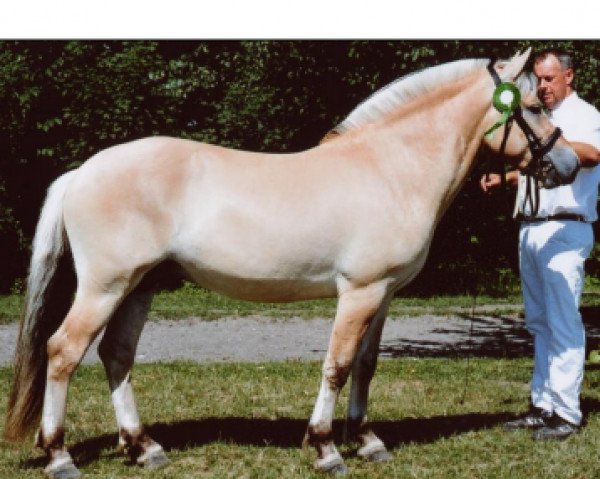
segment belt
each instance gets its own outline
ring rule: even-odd
[[[526,223],[532,223],[552,221],[575,221],[587,223],[586,219],[583,215],[566,213],[546,216],[544,217],[540,217],[526,216],[520,213],[514,218],[518,221]]]

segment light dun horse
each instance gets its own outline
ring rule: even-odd
[[[55,479],[80,475],[64,445],[65,404],[69,379],[95,336],[106,329],[98,350],[108,377],[121,441],[139,464],[152,467],[167,462],[162,447],[145,432],[137,413],[129,375],[150,300],[137,287],[146,273],[165,260],[177,261],[198,284],[236,298],[261,301],[287,301],[338,296],[339,300],[314,410],[309,422],[306,441],[317,449],[316,468],[341,474],[347,470],[333,442],[332,423],[336,398],[351,372],[352,376],[348,420],[360,445],[358,455],[376,462],[390,458],[386,448],[366,423],[368,387],[374,373],[385,314],[394,292],[413,279],[423,266],[435,227],[464,181],[483,142],[497,152],[504,127],[490,140],[483,133],[500,118],[491,101],[495,86],[485,59],[460,61],[431,68],[392,84],[363,103],[337,128],[338,136],[306,152],[281,155],[243,152],[173,138],[149,138],[103,150],[77,169],[58,178],[49,190],[34,239],[26,305],[16,352],[15,378],[10,398],[5,432],[8,439],[23,439],[42,416],[36,443],[48,454],[47,474]],[[60,309],[49,308],[53,281],[58,266],[72,261],[76,275],[76,296],[63,295],[70,306],[65,318],[51,319]],[[526,166],[532,157],[521,128],[512,128],[504,148],[516,165]],[[525,119],[540,138],[547,138],[554,129],[545,115],[524,110]],[[520,74],[529,55],[529,51],[496,68],[504,81],[512,81]],[[561,137],[549,152],[562,162],[576,162],[575,154]],[[531,94],[523,102],[535,100]]]

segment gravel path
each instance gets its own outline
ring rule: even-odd
[[[320,318],[308,320],[297,318],[283,320],[261,317],[243,317],[206,321],[196,318],[173,321],[149,321],[144,328],[137,352],[136,362],[145,362],[183,360],[206,361],[275,361],[295,359],[319,360],[324,357],[333,320]],[[389,357],[417,355],[466,354],[504,355],[506,351],[521,354],[530,347],[529,340],[521,319],[509,316],[500,318],[484,317],[466,318],[458,316],[422,316],[388,319],[385,326],[381,346],[381,355]],[[17,324],[0,326],[0,366],[11,362],[17,335]],[[98,362],[95,343],[87,353],[84,362]]]
[[[142,334],[136,357],[136,362],[187,360],[202,362],[244,361],[323,360],[332,324],[332,319],[317,318],[308,320],[297,318],[283,320],[261,317],[244,317],[205,321],[198,318],[192,318],[173,321],[148,321]],[[389,318],[384,328],[380,352],[381,357],[430,356],[463,357],[470,355],[493,357],[518,357],[531,355],[531,342],[522,319],[514,314],[500,317],[482,316],[429,316]],[[8,365],[12,360],[17,334],[17,324],[0,325],[0,365]],[[588,342],[597,345],[600,339],[600,326],[587,324]],[[99,362],[95,342],[86,355],[84,363]]]

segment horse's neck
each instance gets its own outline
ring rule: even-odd
[[[440,90],[392,115],[386,120],[385,125],[369,138],[374,148],[378,148],[377,143],[381,144],[381,159],[386,165],[386,170],[394,172],[400,187],[408,182],[414,185],[420,183],[430,196],[429,201],[440,203],[437,216],[441,216],[454,198],[470,171],[481,142],[482,132],[482,122],[489,105],[488,91],[491,85],[487,85],[481,75],[467,85],[456,85]]]

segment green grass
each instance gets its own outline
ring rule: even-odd
[[[232,299],[204,289],[198,288],[187,282],[183,287],[173,291],[161,291],[154,296],[149,319],[179,319],[193,316],[211,320],[227,316],[245,316],[260,315],[281,318],[300,317],[304,318],[331,317],[335,314],[336,300],[330,299],[284,303],[257,303]],[[424,298],[397,298],[391,303],[390,316],[404,316],[426,314],[447,314],[470,311],[474,303],[473,296],[439,296]],[[521,301],[519,295],[512,295],[502,298],[496,298],[488,296],[477,296],[476,305],[486,305],[485,312],[491,314],[504,314],[521,311]],[[0,325],[19,320],[23,303],[23,296],[17,294],[0,296]]]
[[[331,299],[285,303],[257,303],[231,299],[208,290],[197,287],[187,282],[183,287],[173,291],[164,291],[155,295],[150,314],[150,319],[174,319],[194,316],[206,319],[216,319],[226,316],[242,316],[261,315],[282,318],[287,318],[296,316],[305,318],[324,317],[331,317],[335,314],[336,300]],[[519,291],[499,297],[482,294],[475,298],[471,295],[464,295],[421,297],[396,297],[392,303],[389,312],[389,316],[411,316],[425,314],[442,315],[471,312],[474,306],[478,312],[493,315],[520,313],[522,309],[522,300]],[[600,284],[588,281],[582,300],[582,306],[600,306]]]
[[[191,283],[184,283],[183,287],[172,291],[161,291],[154,296],[149,319],[179,319],[193,316],[209,320],[229,316],[246,316],[259,315],[280,318],[300,317],[304,318],[331,317],[335,314],[336,300],[330,299],[284,303],[257,303],[232,299],[202,288],[197,287]],[[514,293],[509,293],[502,297],[480,294],[475,298],[471,295],[434,296],[430,297],[396,297],[390,306],[390,316],[412,316],[426,314],[444,315],[471,312],[474,306],[479,314],[499,315],[522,312],[522,300],[519,292],[517,288]],[[23,306],[23,294],[0,295],[0,324],[7,324],[18,320]],[[600,306],[600,281],[587,277],[582,306],[593,307]]]
[[[193,316],[209,320],[229,316],[246,316],[259,315],[280,318],[300,317],[304,318],[331,317],[335,314],[336,300],[332,299],[286,303],[257,303],[231,299],[208,290],[195,287],[190,283],[186,283],[183,287],[173,291],[162,291],[154,296],[149,319],[179,319]],[[429,314],[444,315],[462,313],[471,313],[474,305],[478,314],[498,315],[522,312],[522,301],[519,293],[514,293],[499,298],[487,295],[469,296],[436,296],[423,298],[411,297],[398,297],[392,302],[389,315],[396,317]],[[7,324],[19,319],[23,303],[23,296],[18,294],[0,296],[0,324]],[[587,287],[582,300],[582,306],[600,306],[600,287]]]
[[[192,283],[186,282],[181,288],[171,291],[161,291],[154,296],[149,319],[179,319],[193,316],[209,320],[230,316],[246,316],[259,315],[280,318],[300,317],[304,318],[331,317],[335,314],[336,300],[330,299],[284,303],[257,303],[232,299],[202,288],[197,287]],[[474,306],[478,314],[498,315],[522,312],[522,299],[518,288],[512,288],[513,292],[500,297],[481,293],[475,298],[471,295],[461,295],[422,297],[396,297],[390,306],[390,316],[412,316],[426,314],[444,315],[462,313],[471,313]],[[24,301],[22,293],[21,294],[0,295],[0,324],[7,324],[19,320]],[[587,276],[581,306],[588,307],[600,307],[600,280]]]
[[[318,387],[320,365],[312,361],[256,364],[200,364],[184,363],[137,365],[133,374],[140,412],[155,438],[166,446],[172,464],[159,471],[147,471],[131,465],[115,451],[116,433],[104,374],[100,366],[81,367],[72,383],[68,407],[67,440],[75,459],[87,478],[300,478],[322,478],[312,468],[314,451],[302,451],[299,447]],[[600,416],[600,369],[592,364],[587,369],[583,393],[587,424],[580,434],[560,443],[533,443],[527,432],[503,433],[500,424],[526,409],[531,361],[527,359],[483,359],[459,360],[440,358],[383,360],[373,382],[370,415],[376,429],[391,449],[393,461],[383,464],[365,463],[356,458],[352,446],[340,446],[353,477],[386,478],[568,478],[579,479],[600,477]],[[29,443],[15,445],[0,442],[0,478],[40,478],[44,459]],[[0,397],[6,397],[11,372],[3,367],[0,371]],[[345,391],[337,409],[338,418],[343,416],[346,400]],[[335,426],[338,439],[343,425],[337,421]],[[5,400],[0,402],[0,416],[4,416]],[[469,369],[469,383],[465,390],[465,373]]]
[[[335,313],[336,299],[329,299],[288,303],[257,303],[231,299],[210,291],[190,286],[186,286],[175,291],[159,293],[154,297],[150,317],[155,319],[160,318],[173,319],[192,316],[197,316],[206,319],[215,319],[226,316],[242,316],[261,315],[282,318],[287,318],[296,316],[305,318],[324,317],[332,317]],[[393,301],[390,310],[390,315],[397,316],[420,314],[447,314],[453,312],[459,312],[472,307],[474,298],[467,296],[454,296],[448,297],[440,296],[427,298],[398,298]],[[479,304],[493,305],[493,310],[505,312],[520,310],[520,299],[516,296],[499,299],[486,296],[476,298]]]

